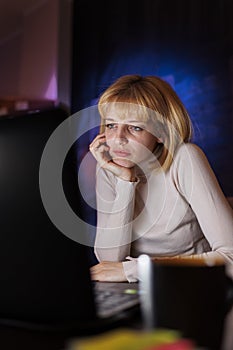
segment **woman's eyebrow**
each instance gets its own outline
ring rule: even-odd
[[[125,121],[123,120],[121,121],[120,122],[120,123],[125,124],[136,124],[134,123],[146,126],[146,123],[142,121],[134,120],[129,120]],[[110,121],[114,122],[119,123],[119,120],[115,120],[114,118],[110,118],[108,117],[104,120],[106,121]]]
[[[107,117],[106,119],[105,117],[105,121],[116,121],[112,118]]]

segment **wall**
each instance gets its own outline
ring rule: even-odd
[[[22,33],[18,32],[0,44],[0,75],[1,79],[0,84],[0,96],[19,95],[19,78],[21,62],[22,38]]]
[[[51,99],[69,106],[70,104],[70,72],[71,48],[72,0],[43,0],[38,2],[37,6],[29,9],[23,12],[21,21],[14,35],[7,38],[0,43],[0,74],[1,78],[0,87],[0,97],[9,96],[33,98],[42,98]]]
[[[215,172],[225,194],[229,196],[233,195],[232,137],[233,125],[233,104],[232,100],[233,72],[232,58],[233,54],[233,2],[226,0],[198,0],[194,1],[178,0],[174,1],[144,0],[142,4],[141,0],[119,0],[114,4],[101,0],[92,4],[80,0],[76,0],[74,9],[76,17],[74,37],[74,56],[72,102],[73,112],[89,106],[98,98],[102,91],[121,75],[130,74],[157,75],[170,82],[189,111],[195,128],[195,136],[194,140],[205,152]]]
[[[45,97],[46,98],[56,100],[57,98],[57,69],[58,61],[57,57],[58,47],[58,16],[59,14],[58,1],[46,1],[43,5],[24,16],[24,21],[21,66],[19,80],[19,94],[23,96],[27,96],[35,98]]]

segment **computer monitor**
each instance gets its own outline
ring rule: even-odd
[[[69,115],[60,107],[47,110],[2,117],[0,119],[0,287],[0,320],[15,320],[40,324],[63,324],[73,322],[83,322],[92,320],[96,317],[88,266],[86,247],[67,237],[52,223],[43,205],[39,187],[39,168],[42,154],[47,141],[53,132]],[[75,156],[71,149],[64,164],[63,175],[63,183],[67,198],[74,210],[78,213],[80,209],[80,196],[76,182],[76,168]]]

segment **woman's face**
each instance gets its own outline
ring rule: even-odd
[[[149,158],[152,154],[157,144],[157,138],[152,134],[153,130],[151,122],[146,122],[140,121],[136,118],[128,116],[127,118],[123,120],[116,115],[112,114],[105,119],[105,130],[106,142],[110,149],[109,152],[113,162],[119,165],[127,168],[131,168],[135,165],[139,164]]]

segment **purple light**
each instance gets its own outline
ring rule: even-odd
[[[48,99],[53,100],[57,100],[57,78],[54,72],[53,73],[49,82],[48,86],[44,95],[45,98]]]

